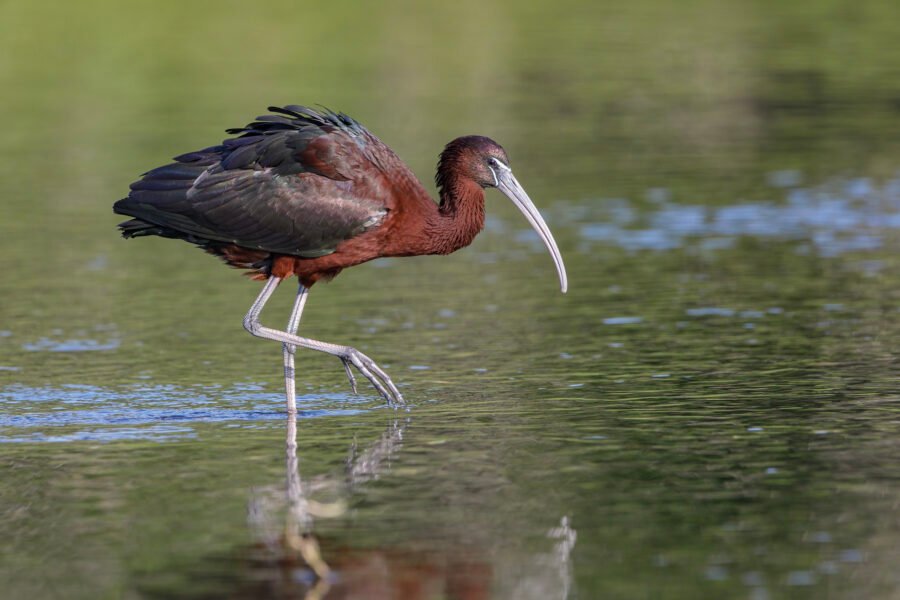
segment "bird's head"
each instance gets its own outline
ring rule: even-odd
[[[537,209],[513,174],[510,167],[507,152],[497,143],[489,138],[481,136],[466,136],[455,139],[447,145],[441,155],[436,176],[436,183],[441,189],[447,184],[450,177],[460,177],[469,179],[483,188],[496,188],[509,198],[523,214],[541,238],[551,255],[558,273],[561,290],[564,294],[567,289],[567,275],[561,255],[552,234]]]

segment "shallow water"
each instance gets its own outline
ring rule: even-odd
[[[898,593],[900,482],[897,341],[900,337],[900,56],[895,51],[900,5],[865,1],[846,6],[730,2],[453,5],[426,10],[388,1],[377,11],[337,4],[315,15],[289,4],[247,14],[238,6],[134,4],[127,12],[98,1],[53,10],[19,3],[0,8],[0,105],[9,116],[0,143],[0,247],[8,262],[0,292],[0,597],[16,598],[396,597],[401,598],[885,598]],[[477,132],[498,138],[557,238],[569,271],[570,292],[560,295],[551,260],[524,220],[498,193],[489,191],[487,228],[471,247],[450,256],[374,261],[313,289],[301,328],[305,336],[354,345],[385,367],[411,403],[408,411],[390,409],[365,385],[353,396],[337,360],[299,352],[297,452],[284,411],[279,346],[246,335],[239,322],[260,288],[184,243],[158,239],[119,240],[110,207],[137,175],[176,154],[213,143],[272,103],[324,103],[354,115],[394,148],[426,183],[441,145],[456,135]],[[268,325],[287,321],[293,286],[282,286],[262,317]]]

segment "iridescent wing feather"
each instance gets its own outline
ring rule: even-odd
[[[274,253],[313,257],[330,254],[341,241],[350,239],[381,223],[389,210],[373,155],[391,150],[347,115],[293,106],[269,109],[277,114],[262,116],[244,128],[228,130],[237,136],[215,146],[176,157],[175,162],[149,171],[131,186],[130,196],[114,204],[115,212],[136,218],[119,225],[124,236],[155,235],[180,238],[195,243],[223,242]]]

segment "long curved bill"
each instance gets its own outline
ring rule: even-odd
[[[547,225],[525,191],[516,179],[509,168],[502,164],[494,172],[497,188],[509,198],[520,210],[539,235],[550,253],[554,262],[558,274],[561,290],[564,294],[567,290],[567,277],[564,263],[556,243]]]

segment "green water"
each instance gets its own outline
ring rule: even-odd
[[[0,598],[411,598],[891,598],[900,593],[900,384],[900,52],[900,4],[892,2],[641,2],[463,3],[296,4],[101,2],[0,4],[0,109],[5,118],[0,158],[0,463]],[[240,321],[260,287],[185,243],[162,239],[120,240],[110,206],[139,174],[180,153],[212,144],[274,103],[319,103],[352,114],[383,139],[428,183],[441,145],[460,134],[487,134],[507,147],[514,170],[552,228],[569,269],[569,294],[559,294],[551,260],[520,214],[497,192],[488,192],[488,225],[472,246],[451,256],[385,260],[357,267],[313,289],[300,331],[313,338],[354,345],[386,367],[411,404],[409,412],[389,410],[368,385],[352,396],[338,360],[309,352],[297,354],[299,496],[288,497],[280,346],[245,334]],[[303,517],[333,573],[320,587],[285,530],[291,515]],[[285,324],[293,294],[282,288],[262,315],[265,324]]]

